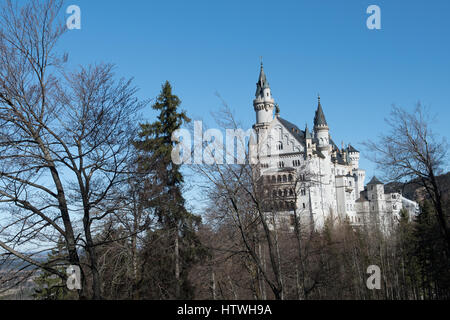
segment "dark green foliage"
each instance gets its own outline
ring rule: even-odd
[[[416,257],[422,291],[422,298],[427,299],[446,299],[450,298],[449,294],[450,282],[450,263],[449,259],[446,255],[446,244],[441,234],[440,229],[433,206],[426,200],[421,208],[421,212],[417,218],[413,234],[414,236],[414,246],[412,254]]]
[[[138,167],[145,176],[148,182],[148,187],[143,197],[145,206],[152,209],[159,222],[157,230],[148,232],[146,244],[143,249],[144,263],[142,267],[144,289],[143,296],[150,298],[189,298],[193,295],[188,280],[188,272],[190,268],[204,253],[195,231],[201,222],[201,218],[189,212],[185,207],[185,201],[182,194],[183,175],[180,170],[180,166],[172,163],[171,154],[175,144],[172,140],[173,133],[185,123],[191,122],[184,111],[178,110],[181,103],[180,99],[172,93],[172,87],[168,81],[162,87],[161,92],[152,108],[160,112],[156,122],[149,124],[141,124],[140,140],[135,142],[135,146],[138,151]],[[179,280],[175,280],[175,254],[174,243],[178,236],[179,246],[179,263],[180,271]],[[175,288],[179,282],[179,297],[177,297]]]

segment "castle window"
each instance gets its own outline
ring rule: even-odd
[[[292,174],[289,174],[288,178],[289,182],[292,182],[293,178]]]
[[[301,189],[301,196],[305,196],[306,194],[306,190],[305,189]]]
[[[291,188],[289,191],[289,195],[292,196],[293,196],[293,191]]]
[[[283,150],[283,143],[282,142],[278,142],[277,147],[278,150]]]
[[[306,205],[307,204],[303,203],[303,209],[306,209]]]
[[[287,182],[287,176],[285,175],[283,175],[283,182]]]
[[[272,176],[272,183],[275,183],[276,181],[276,177],[274,176]]]
[[[279,184],[282,180],[281,181],[281,176],[279,176],[277,177],[277,181]],[[279,162],[279,164],[280,164],[280,163]]]

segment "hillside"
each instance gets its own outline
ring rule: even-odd
[[[396,192],[401,191],[404,196],[409,199],[421,202],[427,197],[424,189],[418,182],[418,180],[413,180],[405,184],[396,182],[385,184],[385,192]],[[450,203],[450,172],[447,173],[439,176],[438,175],[437,180],[443,191],[443,197],[444,203]]]

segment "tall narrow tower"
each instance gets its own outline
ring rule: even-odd
[[[255,96],[255,100],[253,101],[254,109],[256,113],[256,123],[255,128],[257,129],[262,127],[266,127],[273,119],[273,114],[275,103],[271,93],[271,90],[264,71],[263,65],[261,62],[261,69],[259,79],[257,83],[257,88]]]
[[[318,143],[318,147],[321,149],[326,149],[329,145],[329,128],[327,124],[323,110],[321,104],[320,96],[318,96],[318,106],[317,110],[315,114],[314,123],[314,129]]]

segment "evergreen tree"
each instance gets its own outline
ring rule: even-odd
[[[449,259],[446,255],[446,244],[440,233],[439,225],[435,215],[434,208],[430,202],[426,200],[421,207],[421,211],[416,220],[416,226],[414,231],[415,239],[414,253],[417,258],[420,271],[422,294],[422,298],[427,299],[449,299],[450,278]]]
[[[172,140],[172,134],[184,124],[191,121],[184,111],[179,111],[180,99],[172,93],[172,88],[169,82],[165,82],[161,92],[152,108],[160,112],[156,122],[149,124],[141,124],[140,140],[135,142],[135,146],[139,153],[137,158],[139,170],[144,173],[148,182],[147,194],[142,197],[148,207],[152,208],[158,220],[161,229],[148,234],[148,243],[153,243],[156,237],[159,243],[158,248],[163,256],[173,257],[171,265],[163,264],[160,269],[151,271],[159,274],[158,279],[170,279],[166,283],[174,283],[174,288],[166,289],[176,298],[190,298],[190,286],[187,278],[189,269],[203,251],[195,232],[196,227],[201,223],[201,218],[189,212],[185,206],[185,201],[182,194],[183,176],[180,170],[180,166],[172,162],[171,153],[176,144]],[[157,252],[143,253],[147,258],[158,256]],[[157,261],[161,263],[167,260],[165,259]],[[168,251],[172,248],[172,256]],[[168,273],[165,277],[160,273]],[[148,250],[155,250],[149,246]],[[174,281],[170,281],[175,275]],[[170,297],[169,293],[164,297]]]

